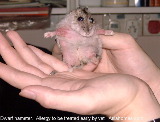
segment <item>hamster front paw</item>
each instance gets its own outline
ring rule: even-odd
[[[45,33],[44,34],[44,38],[48,38],[51,37],[51,39],[54,35],[55,37],[55,32],[47,32]]]

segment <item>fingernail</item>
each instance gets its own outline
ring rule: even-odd
[[[27,98],[35,100],[34,99],[36,98],[36,94],[32,91],[28,90],[21,90],[21,93],[20,91],[19,95]]]

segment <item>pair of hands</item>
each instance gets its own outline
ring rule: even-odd
[[[73,112],[80,114],[104,114],[108,116],[123,116],[121,117],[130,116],[143,116],[145,120],[149,120],[158,117],[160,112],[158,108],[159,108],[160,96],[160,89],[159,91],[160,83],[159,78],[160,71],[150,59],[130,36],[126,34],[117,33],[113,36],[105,36],[101,35],[100,38],[102,39],[103,47],[103,52],[102,59],[100,63],[94,72],[90,72],[79,70],[72,72],[62,72],[68,70],[67,66],[56,58],[43,52],[35,47],[26,45],[22,38],[14,31],[9,31],[7,35],[13,43],[15,49],[13,49],[1,33],[0,36],[0,53],[4,60],[6,61],[7,65],[0,63],[0,77],[13,86],[22,90],[19,95],[35,100],[45,107],[48,108],[63,110]],[[50,72],[54,70],[61,72],[54,75],[50,76]],[[146,104],[149,107],[146,110]],[[158,103],[154,96],[155,95],[158,101]],[[142,109],[137,112],[138,108]],[[151,92],[150,87],[152,90]]]

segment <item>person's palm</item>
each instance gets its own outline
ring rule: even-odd
[[[137,77],[147,82],[152,89],[156,94],[159,94],[159,90],[160,82],[156,80],[159,79],[160,75],[159,70],[151,60],[142,50],[131,36],[127,35],[128,34],[115,33],[115,35],[113,36],[107,36],[99,35],[102,40],[103,48],[103,52],[102,59],[98,66],[94,71],[96,72],[103,73],[114,73],[129,74]],[[49,74],[54,70],[55,70],[59,72],[65,71],[69,71],[66,65],[61,61],[50,55],[46,54],[43,52],[32,46],[27,46],[23,40],[19,36],[16,32],[11,31],[7,34],[11,40],[16,50],[12,49],[3,36],[1,38],[0,52],[6,63],[13,67],[22,71],[31,73],[40,77],[45,77]],[[92,67],[89,69],[93,69],[92,65],[88,67]],[[10,60],[10,59],[12,55],[12,60]],[[157,98],[160,98],[158,95]]]
[[[119,116],[123,113],[130,110],[138,115],[140,114],[135,112],[138,110],[134,108],[135,105],[145,111],[146,105],[140,103],[143,101],[151,100],[151,106],[153,103],[153,110],[147,112],[153,112],[158,105],[152,93],[146,84],[143,83],[143,81],[137,78],[130,75],[125,75],[120,73],[128,72],[127,66],[133,66],[133,63],[130,61],[124,61],[127,65],[125,68],[125,63],[123,66],[123,60],[127,60],[130,56],[126,55],[137,50],[128,49],[131,51],[121,50],[111,50],[107,49],[107,60],[104,53],[102,61],[94,72],[89,72],[82,70],[76,70],[72,72],[62,72],[68,70],[67,66],[61,61],[50,55],[43,52],[35,47],[26,45],[16,32],[11,31],[7,33],[9,37],[13,43],[15,49],[11,47],[5,38],[0,33],[0,51],[1,55],[8,65],[0,63],[1,70],[0,71],[0,77],[13,86],[22,90],[19,95],[35,100],[45,107],[73,112],[81,114],[103,114],[113,116]],[[54,75],[50,75],[51,71],[55,70],[61,72]],[[147,119],[148,115],[145,120],[149,120],[150,118]],[[109,46],[114,47],[114,44]],[[126,54],[123,55],[121,51]],[[123,44],[122,42],[119,44]]]
[[[102,59],[100,63],[95,71],[97,72],[110,73],[116,73],[129,74],[137,77],[145,81],[152,89],[155,93],[159,94],[159,91],[160,83],[158,79],[160,78],[160,71],[159,69],[146,54],[139,46],[132,37],[126,34],[125,34],[118,33],[113,36],[100,36],[101,40],[102,38],[103,45],[104,51],[103,49],[103,54]],[[160,98],[159,95],[156,97]]]
[[[92,71],[102,73],[116,73],[127,74],[135,76],[145,81],[152,89],[156,94],[156,95],[160,100],[160,96],[157,94],[160,94],[159,88],[160,86],[160,82],[156,80],[159,79],[160,79],[160,70],[145,53],[139,46],[131,36],[127,34],[119,33],[115,33],[115,35],[113,36],[108,36],[100,35],[101,41],[102,39],[103,49],[102,58],[99,64],[95,70],[95,65],[88,65],[86,69],[90,71]],[[53,50],[54,51],[53,55],[55,56],[59,56],[60,54],[60,50],[59,52],[56,44],[55,47]]]

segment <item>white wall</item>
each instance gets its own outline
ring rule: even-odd
[[[37,46],[43,47],[49,49],[47,50],[52,50],[54,43],[55,43],[54,38],[49,38],[47,39],[43,37],[44,33],[48,30],[24,30],[26,31],[22,30],[24,31],[18,31],[18,32],[25,41],[27,43]]]
[[[49,38],[47,39],[43,37],[45,36],[43,36],[45,32],[51,31],[55,30],[56,23],[57,23],[65,16],[63,15],[52,15],[51,18],[51,26],[49,28],[38,30],[21,30],[17,31],[26,42],[27,43],[38,46],[46,48],[49,50],[52,50],[53,46],[55,43],[54,38]]]

